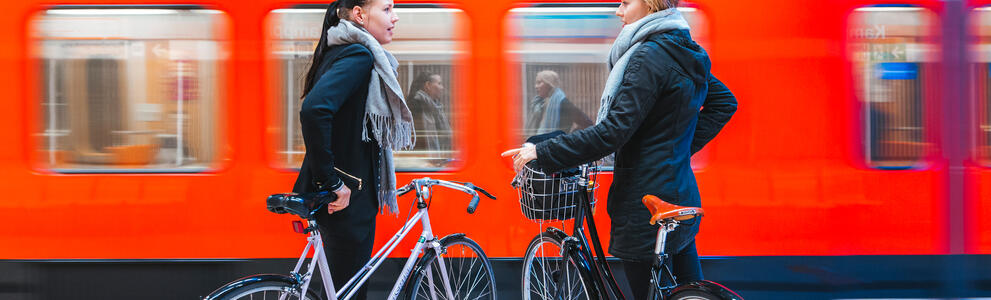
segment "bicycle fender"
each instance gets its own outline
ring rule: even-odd
[[[297,281],[288,276],[279,274],[260,274],[242,278],[229,283],[219,288],[201,300],[214,300],[233,290],[256,282],[265,281],[280,281],[289,284],[296,284]]]
[[[440,239],[439,242],[442,244],[446,241],[453,239],[459,238],[463,238],[467,235],[464,233],[452,233],[454,234],[450,234]]]
[[[679,285],[668,293],[672,295],[684,290],[702,290],[718,296],[724,300],[743,300],[743,298],[734,292],[722,285],[712,281],[705,280],[701,281],[694,281]]]
[[[561,230],[557,228],[553,227],[548,227],[546,231],[543,233],[545,233],[555,238],[556,238],[560,241],[562,241],[569,236],[568,234]]]

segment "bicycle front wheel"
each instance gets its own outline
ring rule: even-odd
[[[306,296],[301,298],[298,290],[291,284],[287,282],[276,280],[264,280],[243,285],[236,288],[230,289],[222,294],[211,297],[208,299],[225,300],[278,300],[282,299],[293,300],[320,300],[320,297],[316,295],[313,291],[307,291]],[[225,290],[223,288],[218,290]]]
[[[549,232],[543,232],[532,240],[528,248],[523,261],[522,292],[523,300],[540,299],[581,299],[585,300],[596,299],[589,291],[591,284],[576,263],[572,253],[569,258],[562,257],[563,238]],[[563,263],[566,258],[567,262]]]
[[[441,239],[441,254],[430,250],[420,259],[407,285],[407,299],[497,299],[495,277],[489,260],[479,245],[462,234],[456,234]]]

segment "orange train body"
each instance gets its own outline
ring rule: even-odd
[[[872,168],[863,163],[861,118],[847,45],[849,14],[855,9],[878,1],[847,0],[827,1],[770,0],[760,1],[703,0],[697,5],[709,20],[708,49],[713,62],[713,71],[737,96],[740,108],[729,124],[709,146],[705,166],[695,171],[706,214],[697,242],[700,254],[726,256],[823,255],[991,254],[991,170],[968,158],[961,171],[949,166],[939,132],[951,121],[940,116],[941,102],[926,100],[927,146],[921,167],[899,170]],[[59,174],[36,165],[39,106],[38,73],[29,23],[33,15],[46,8],[50,1],[26,0],[1,2],[0,35],[0,86],[5,93],[0,114],[0,175],[0,189],[5,195],[0,203],[0,259],[175,259],[198,258],[280,258],[297,256],[303,239],[290,230],[291,217],[266,212],[263,202],[265,195],[289,191],[297,174],[275,166],[278,135],[273,130],[271,86],[264,84],[274,68],[266,63],[266,15],[273,10],[303,3],[277,0],[197,0],[194,4],[223,11],[228,19],[230,59],[223,64],[228,74],[219,86],[226,94],[219,111],[218,168],[200,174]],[[522,119],[515,91],[521,88],[512,72],[505,14],[525,3],[506,0],[455,0],[441,3],[463,10],[469,22],[461,29],[467,40],[465,55],[459,57],[460,81],[454,108],[463,119],[454,130],[460,164],[442,172],[400,173],[400,183],[421,176],[473,182],[498,196],[498,201],[483,199],[475,215],[464,213],[469,199],[456,192],[437,190],[431,209],[436,234],[464,232],[479,243],[490,257],[520,257],[538,228],[520,214],[516,193],[509,184],[513,174],[509,163],[498,154],[521,143],[512,128]],[[380,246],[402,223],[406,212],[403,208],[399,216],[379,215],[376,242]],[[162,1],[66,1],[59,4],[176,4]],[[963,214],[951,214],[948,197],[952,191],[963,192]],[[609,233],[608,217],[602,204],[597,206],[599,232]],[[941,1],[898,1],[920,6],[941,14]],[[951,242],[957,218],[963,219],[963,242]],[[965,185],[950,184],[950,172],[962,171]],[[608,187],[611,174],[599,176],[600,183]],[[143,154],[135,152],[130,159],[141,162]],[[596,195],[603,200],[608,189],[601,188]],[[400,207],[409,207],[410,198],[403,198]]]

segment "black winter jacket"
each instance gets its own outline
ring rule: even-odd
[[[651,35],[632,55],[621,84],[606,117],[600,124],[537,144],[537,167],[547,171],[557,171],[599,159],[611,153],[616,152],[613,182],[609,191],[607,206],[613,224],[609,252],[618,257],[628,259],[651,259],[657,227],[649,225],[649,211],[641,204],[641,198],[647,194],[655,195],[668,202],[684,206],[701,206],[698,188],[690,163],[690,157],[712,139],[729,120],[736,109],[736,99],[726,86],[710,73],[710,61],[706,52],[692,40],[687,30],[675,30]]]
[[[380,149],[375,141],[362,141],[362,132],[368,88],[373,62],[372,54],[367,48],[359,44],[332,46],[324,55],[324,59],[318,73],[320,77],[309,93],[305,96],[300,113],[301,128],[306,148],[306,153],[293,191],[299,193],[314,192],[321,186],[332,191],[344,183],[352,192],[349,207],[335,214],[333,220],[339,220],[342,226],[373,226],[377,209],[377,167]]]

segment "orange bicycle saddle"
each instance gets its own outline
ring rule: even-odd
[[[704,210],[697,207],[690,207],[680,206],[668,203],[653,195],[645,195],[642,199],[643,204],[648,208],[652,216],[650,224],[654,225],[661,220],[673,218],[676,221],[682,221],[687,220],[704,215]]]

